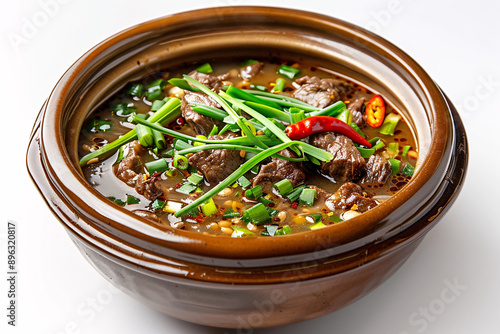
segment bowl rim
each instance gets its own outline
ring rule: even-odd
[[[236,259],[251,259],[270,258],[310,253],[318,250],[318,243],[325,249],[338,246],[344,240],[350,240],[361,231],[366,231],[366,226],[375,226],[408,200],[428,182],[436,171],[442,160],[450,137],[447,103],[438,87],[422,68],[404,52],[386,40],[364,29],[338,19],[311,12],[273,7],[236,6],[230,7],[209,8],[179,13],[147,21],[122,31],[101,42],[87,52],[71,66],[59,81],[50,95],[44,111],[41,129],[42,160],[56,193],[61,195],[78,217],[69,228],[89,231],[94,228],[112,237],[110,242],[131,244],[143,250],[158,254],[157,247],[184,253],[210,257]],[[73,83],[83,71],[111,46],[167,25],[176,25],[193,18],[202,19],[248,16],[249,15],[260,15],[270,19],[288,20],[293,17],[300,17],[303,25],[309,25],[338,32],[351,37],[377,50],[384,56],[397,60],[407,68],[427,97],[433,123],[431,127],[432,140],[429,153],[410,183],[384,203],[358,217],[352,219],[346,224],[335,224],[322,229],[272,238],[220,238],[182,230],[164,234],[162,237],[149,235],[146,231],[135,231],[126,226],[116,222],[114,218],[138,221],[150,225],[145,219],[136,216],[125,209],[105,202],[109,210],[105,215],[96,211],[95,203],[84,201],[95,196],[97,191],[88,184],[68,156],[63,134],[64,130],[62,122],[66,98]],[[85,192],[77,195],[74,189]],[[98,219],[106,224],[97,224]]]

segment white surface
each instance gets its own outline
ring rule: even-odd
[[[473,1],[413,1],[409,0],[345,1],[318,1],[314,0],[277,2],[227,0],[199,1],[140,1],[25,0],[3,2],[0,16],[1,70],[0,91],[3,95],[1,131],[3,157],[1,167],[2,179],[0,268],[6,267],[6,224],[8,219],[17,222],[19,243],[18,327],[6,326],[7,283],[2,277],[0,286],[2,333],[71,333],[233,333],[237,332],[193,325],[157,313],[119,292],[114,292],[103,278],[84,260],[50,212],[32,184],[25,169],[25,152],[30,131],[38,110],[61,75],[78,57],[101,40],[131,25],[163,15],[196,8],[227,5],[274,5],[316,11],[343,19],[375,31],[404,50],[420,63],[444,90],[459,109],[466,126],[470,143],[470,162],[467,180],[459,198],[443,220],[432,230],[412,257],[391,279],[367,297],[338,312],[310,321],[284,327],[254,331],[260,333],[498,333],[500,267],[498,263],[500,228],[497,209],[498,177],[486,177],[498,172],[498,152],[491,158],[486,158],[487,153],[498,148],[497,138],[498,106],[500,99],[500,56],[498,2],[483,0]],[[9,39],[15,34],[21,35],[28,21],[39,26],[33,31],[24,30],[26,40],[16,47]],[[455,293],[446,290],[449,283],[455,281],[464,288]],[[60,4],[46,7],[44,3]]]

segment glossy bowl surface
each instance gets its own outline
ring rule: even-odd
[[[275,326],[317,317],[339,309],[362,297],[386,280],[404,263],[426,234],[445,214],[461,189],[467,168],[468,152],[466,134],[459,116],[446,96],[418,64],[392,44],[367,31],[343,21],[313,13],[270,7],[222,7],[181,13],[146,22],[123,31],[98,44],[71,66],[58,83],[40,112],[34,127],[27,157],[29,172],[48,205],[87,259],[101,274],[129,295],[162,312],[189,321],[212,326],[240,328]],[[141,78],[167,66],[228,56],[253,58],[278,56],[290,59],[305,59],[332,70],[381,94],[400,111],[415,130],[419,147],[419,161],[412,181],[389,200],[356,218],[318,230],[273,238],[221,238],[154,225],[107,200],[85,180],[78,165],[77,142],[81,126],[92,109],[131,80]]]

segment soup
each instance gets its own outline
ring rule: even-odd
[[[418,150],[413,133],[403,117],[381,96],[328,70],[303,62],[290,62],[277,59],[261,60],[237,60],[233,59],[166,69],[140,81],[127,84],[123,90],[96,108],[89,116],[80,133],[79,146],[80,163],[87,180],[108,199],[157,224],[208,234],[235,237],[270,237],[318,229],[350,219],[380,204],[404,186],[412,176],[418,155]]]

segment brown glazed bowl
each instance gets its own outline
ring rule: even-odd
[[[346,22],[317,14],[287,9],[263,7],[223,7],[186,12],[149,21],[116,34],[84,54],[62,77],[41,110],[33,130],[27,157],[28,169],[43,198],[87,260],[110,282],[137,300],[168,315],[188,321],[217,327],[240,328],[275,326],[306,320],[335,311],[364,296],[385,281],[402,265],[423,239],[424,235],[440,220],[456,198],[462,186],[468,162],[468,145],[463,125],[454,107],[423,69],[402,51],[382,38]],[[84,178],[77,162],[77,140],[82,123],[93,108],[130,81],[146,76],[166,66],[227,56],[255,58],[277,56],[293,59],[304,59],[335,71],[381,94],[404,114],[415,131],[419,147],[419,162],[413,179],[392,198],[360,216],[322,229],[271,238],[234,238],[216,237],[154,225],[111,202],[97,192]]]

